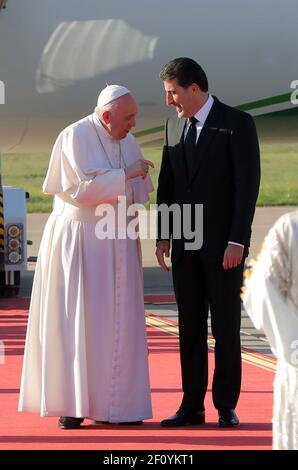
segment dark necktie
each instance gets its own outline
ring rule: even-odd
[[[190,125],[184,141],[184,147],[187,165],[188,172],[189,174],[191,170],[194,162],[196,151],[196,140],[197,134],[196,123],[199,121],[194,117],[192,117],[188,120],[190,121]]]

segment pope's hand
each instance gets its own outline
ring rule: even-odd
[[[149,167],[154,168],[154,164],[151,161],[147,160],[140,159],[125,168],[126,179],[131,179],[140,176],[144,179],[146,177],[149,170]]]
[[[164,272],[169,272],[169,269],[165,263],[164,256],[166,256],[168,258],[170,255],[170,243],[167,241],[159,241],[157,244],[156,248],[156,252],[155,252],[158,262]]]

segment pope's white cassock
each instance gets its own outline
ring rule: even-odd
[[[272,349],[278,360],[274,388],[273,433],[273,449],[285,450],[294,449],[298,450],[298,210],[281,217],[269,232],[265,240],[264,247],[253,270],[244,295],[244,305],[256,328],[264,330]]]
[[[139,177],[126,181],[124,168],[142,157],[139,147],[131,133],[119,141],[113,140],[101,124],[95,112],[65,129],[59,136],[54,147],[43,189],[45,193],[54,195],[54,208],[47,222],[41,243],[33,286],[20,392],[19,411],[39,412],[41,416],[59,416],[86,417],[109,422],[137,421],[152,417],[148,367],[148,357],[143,298],[143,282],[139,239],[120,238],[98,240],[95,231],[99,216],[94,213],[98,204],[109,203],[117,212],[118,196],[126,196],[128,202],[142,203],[148,200],[148,193],[153,190],[149,175],[144,179]],[[122,235],[127,219],[118,228]]]

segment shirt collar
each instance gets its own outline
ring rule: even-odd
[[[212,106],[214,102],[214,99],[210,93],[206,102],[199,110],[194,116],[201,124],[204,124],[210,111]]]

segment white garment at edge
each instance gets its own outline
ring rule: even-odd
[[[148,356],[144,312],[141,256],[139,240],[125,239],[97,239],[95,233],[95,226],[99,219],[95,214],[95,208],[101,203],[110,203],[117,209],[117,197],[126,195],[129,201],[144,203],[153,189],[149,175],[144,180],[140,177],[126,182],[123,168],[142,157],[139,147],[130,133],[122,141],[113,141],[94,114],[71,125],[60,134],[53,149],[48,172],[43,188],[44,192],[55,195],[54,209],[47,222],[41,243],[33,286],[20,392],[19,411],[38,412],[43,416],[59,416],[88,417],[109,422],[135,421],[152,417],[148,367]]]
[[[250,277],[244,296],[244,305],[256,328],[263,329],[267,337],[271,347],[278,360],[277,369],[274,386],[273,435],[273,449],[280,450],[293,449],[298,450],[298,210],[281,217],[269,232],[265,240],[264,247]]]

